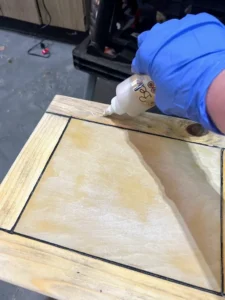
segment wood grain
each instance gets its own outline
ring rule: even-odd
[[[220,207],[220,166],[221,150],[219,149],[111,127],[73,119],[67,128],[56,150],[30,200],[15,230],[23,234],[86,253],[184,282],[216,291],[221,291]]]
[[[38,24],[41,24],[39,13],[37,7],[37,5],[36,0],[0,0],[0,5],[2,12],[3,16],[25,21]]]
[[[51,25],[54,26],[65,28],[82,31],[86,31],[87,27],[86,21],[86,8],[84,7],[85,3],[83,0],[45,0],[46,6],[51,16]],[[49,24],[49,17],[43,5],[43,0],[38,0],[38,4],[40,8],[41,16],[44,24]],[[89,11],[87,15],[88,16]]]
[[[146,275],[103,262],[38,242],[24,238],[0,232],[0,267],[1,265],[0,279],[24,287],[60,300],[91,300],[95,299],[104,300],[114,300],[119,299],[130,300],[160,300],[217,300],[222,299],[221,297],[198,290]]]
[[[65,250],[13,234],[4,233],[0,230],[0,279],[61,300],[68,300],[72,299],[81,300],[97,299],[102,300],[128,299],[137,300],[187,300],[191,299],[202,300],[218,300],[222,297],[133,271],[78,254],[74,252]],[[60,135],[67,123],[67,118],[46,114],[27,143],[0,187],[0,226],[10,230],[40,174]],[[101,117],[106,105],[61,96],[57,96],[48,109],[52,112],[82,118],[105,124],[109,124],[171,137],[184,140],[224,147],[224,138],[213,134],[198,138],[189,136],[185,131],[187,124],[191,124],[191,122],[169,117],[146,114],[134,120],[129,119],[125,120],[104,118]],[[203,162],[201,155],[194,151],[201,164],[202,169],[207,168],[207,164]],[[210,158],[210,169],[217,168],[215,162],[219,158],[215,158],[214,164]],[[209,260],[210,254],[206,248],[204,253],[205,261]],[[209,172],[205,178],[207,182],[212,183],[212,177]],[[194,227],[198,229],[201,222],[201,215],[199,219]],[[209,221],[214,220],[214,213],[208,217]],[[209,148],[208,152],[220,150]],[[202,243],[197,246],[203,251]],[[193,145],[193,148],[203,146]],[[202,208],[208,210],[208,205]],[[139,145],[136,140],[135,147]],[[200,194],[203,189],[199,188]],[[160,152],[162,158],[164,153]]]
[[[62,133],[68,122],[68,118],[55,116],[53,115],[45,114],[19,155],[8,173],[4,179],[0,187],[0,227],[9,230],[11,229],[25,204],[42,171]]]
[[[102,117],[104,111],[109,105],[83,100],[57,95],[51,103],[47,111],[50,112],[80,118],[114,126],[118,126],[124,128],[138,130],[145,132],[164,136],[187,141],[199,143],[206,145],[216,146],[221,148],[225,147],[225,136],[215,134],[211,132],[204,136],[200,137],[191,136],[186,130],[187,126],[195,123],[188,120],[172,117],[150,113],[146,113],[136,118],[131,118],[127,116],[115,116],[106,118]]]

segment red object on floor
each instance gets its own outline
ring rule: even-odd
[[[50,49],[46,48],[42,50],[42,54],[45,55],[49,54],[49,50]]]

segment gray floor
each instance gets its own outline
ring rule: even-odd
[[[52,56],[48,59],[44,59],[28,55],[27,50],[40,40],[11,32],[0,30],[0,46],[5,46],[5,50],[0,52],[0,183],[7,172],[28,138],[39,121],[53,97],[57,94],[61,94],[74,97],[83,98],[84,93],[87,83],[88,75],[74,68],[72,60],[72,50],[75,46],[49,41]],[[31,292],[6,283],[0,282],[0,300],[46,300],[46,297]],[[103,80],[98,80],[94,97],[94,101],[109,103],[111,98],[114,96],[116,83]]]

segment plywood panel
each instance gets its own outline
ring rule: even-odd
[[[51,25],[54,26],[65,28],[82,31],[86,31],[86,16],[85,11],[84,4],[83,0],[45,0],[45,4],[51,16]],[[42,19],[45,25],[49,23],[49,16],[43,4],[43,0],[38,0],[38,2],[40,9]]]
[[[220,135],[210,132],[208,134],[198,137],[190,135],[187,131],[187,127],[195,123],[189,120],[150,113],[145,113],[135,118],[123,115],[124,116],[117,116],[115,115],[108,118],[103,117],[104,110],[108,107],[108,105],[96,102],[88,101],[65,96],[57,95],[53,100],[48,108],[48,112],[65,115],[66,116],[71,116],[101,123],[113,126],[117,126],[128,129],[132,129],[154,134],[197,143],[220,147],[225,147],[225,136]]]
[[[68,122],[68,118],[55,116],[46,113],[41,120],[21,152],[0,186],[0,227],[9,230],[13,227],[28,198],[34,187],[59,139]]]
[[[220,269],[221,265],[220,236],[220,149],[213,148],[110,127],[77,120],[72,120],[28,204],[15,230],[20,233],[127,265],[208,289],[219,291],[221,282]]]
[[[17,236],[0,232],[0,267],[1,265],[0,279],[44,294],[60,300],[117,300],[121,299],[128,300],[188,300],[192,299],[205,300],[223,300],[220,296],[215,295],[195,289],[136,272],[74,253],[67,251],[32,240]]]
[[[38,12],[36,0],[0,0],[0,5],[3,16],[25,21],[38,24],[41,24],[40,19],[39,12]]]

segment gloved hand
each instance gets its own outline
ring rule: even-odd
[[[225,26],[216,18],[206,13],[202,13],[197,15],[188,15],[180,20],[174,19],[161,24],[156,24],[152,29],[141,34],[138,39],[139,49],[132,64],[132,68],[135,73],[149,74],[156,85],[156,104],[163,113],[170,115],[175,115],[193,120],[200,123],[206,128],[215,132],[219,132],[207,113],[206,104],[206,97],[208,89],[215,77],[225,69]]]

